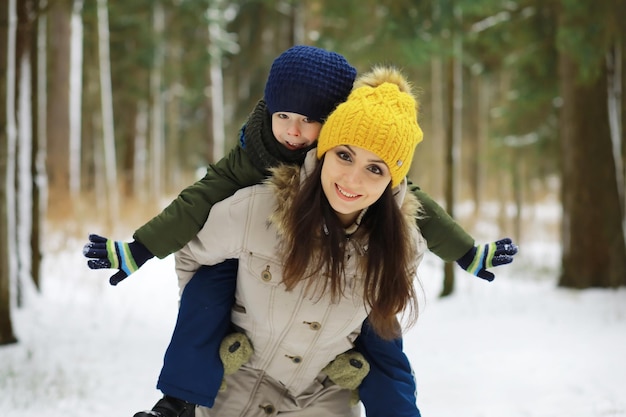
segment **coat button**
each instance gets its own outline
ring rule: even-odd
[[[274,406],[271,404],[267,404],[269,405],[259,405],[259,408],[263,409],[264,413],[268,415],[272,414],[276,411]]]
[[[265,270],[261,273],[261,279],[266,282],[268,282],[272,280],[272,275],[270,271],[269,272],[270,267],[271,266],[267,265]]]
[[[305,322],[307,321],[303,322],[303,323],[308,325],[311,330],[315,330],[316,331],[321,329],[321,323],[317,322]]]
[[[292,360],[293,363],[297,364],[301,363],[303,359],[302,358],[301,356],[296,356],[284,355],[287,357]]]

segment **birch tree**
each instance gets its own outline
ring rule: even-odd
[[[16,70],[15,74],[16,94],[17,141],[15,150],[16,160],[16,181],[15,185],[16,195],[16,272],[15,295],[17,307],[21,307],[23,298],[23,287],[31,283],[32,260],[30,244],[32,229],[32,173],[31,166],[32,144],[32,121],[31,64],[30,60],[32,40],[37,8],[35,0],[26,0],[17,3],[17,29],[15,57]]]
[[[222,53],[219,46],[223,31],[221,24],[219,4],[212,4],[207,11],[208,18],[209,52],[211,59],[209,71],[209,76],[211,88],[211,92],[212,142],[212,148],[210,152],[211,161],[217,161],[224,156],[225,133],[224,124],[224,108],[222,62]]]
[[[117,211],[119,207],[117,185],[117,171],[114,130],[112,89],[109,47],[109,33],[108,10],[107,0],[98,0],[97,16],[98,24],[98,46],[99,56],[100,86],[102,121],[102,128],[104,148],[106,187],[106,193],[107,197],[109,218],[110,222],[117,218]]]
[[[226,52],[234,53],[238,52],[238,46],[234,38],[227,31],[226,27],[228,23],[234,19],[236,13],[233,7],[229,7],[226,2],[222,1],[212,2],[212,4],[207,11],[208,21],[209,47],[210,63],[209,76],[211,88],[211,106],[212,130],[211,134],[212,140],[212,148],[210,152],[210,160],[214,162],[222,158],[225,152],[225,115],[224,88],[222,55]]]
[[[30,246],[30,238],[32,231],[32,182],[31,173],[32,137],[32,123],[31,118],[32,114],[31,103],[30,81],[31,75],[29,53],[23,53],[18,64],[20,68],[18,84],[19,90],[17,101],[17,135],[18,143],[16,155],[17,172],[16,209],[17,218],[16,225],[17,273],[16,277],[17,297],[17,305],[22,306],[22,291],[24,287],[32,282],[31,275],[32,268]]]

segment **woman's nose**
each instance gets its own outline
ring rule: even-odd
[[[347,182],[347,184],[358,184],[361,180],[360,176],[360,172],[357,169],[351,168],[344,173],[344,176]]]

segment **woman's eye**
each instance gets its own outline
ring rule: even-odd
[[[347,152],[343,151],[339,151],[338,150],[337,155],[340,159],[347,161],[349,161],[351,160],[350,156]]]
[[[382,169],[379,167],[375,165],[371,166],[370,166],[369,170],[373,173],[378,175],[382,175],[383,173]]]

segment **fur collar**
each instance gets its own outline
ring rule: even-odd
[[[273,214],[269,220],[277,227],[278,232],[282,235],[286,233],[284,221],[287,212],[292,207],[293,201],[299,189],[300,182],[305,180],[310,175],[319,162],[316,155],[316,149],[312,149],[308,153],[302,166],[290,165],[281,165],[271,170],[272,175],[266,182],[273,189],[276,196],[276,208]],[[420,216],[422,212],[422,206],[418,199],[411,193],[407,193],[408,189],[406,178],[401,184],[394,188],[394,198],[401,208],[407,227],[419,232],[416,222],[416,218]]]

